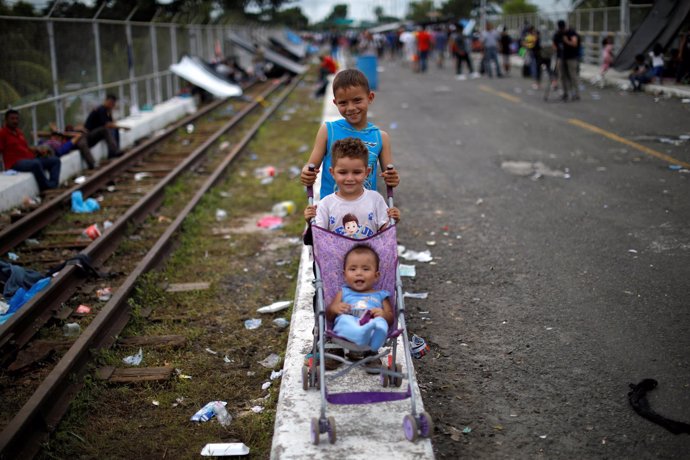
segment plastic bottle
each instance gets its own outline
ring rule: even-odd
[[[232,420],[231,415],[227,411],[224,404],[220,401],[215,401],[213,405],[213,410],[219,423],[224,427],[229,426]]]

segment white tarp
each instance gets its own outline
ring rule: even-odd
[[[207,91],[215,96],[220,98],[233,97],[242,95],[242,89],[238,86],[224,80],[213,74],[203,67],[193,59],[185,55],[179,63],[170,65],[170,70],[177,75],[187,81]]]

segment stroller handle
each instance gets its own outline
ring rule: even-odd
[[[311,186],[307,186],[307,194],[310,206],[311,205],[313,204],[314,192],[314,190],[313,185],[309,185]],[[308,170],[311,172],[315,171],[315,164],[311,163],[306,166],[308,166]]]
[[[393,195],[393,187],[389,186],[387,186],[387,197],[390,203],[391,199],[392,201]],[[394,165],[393,164],[389,164],[386,166],[386,170],[392,170],[394,169]]]

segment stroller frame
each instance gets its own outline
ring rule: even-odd
[[[405,317],[405,308],[401,277],[396,256],[395,291],[395,322],[389,327],[386,341],[378,353],[353,361],[328,352],[335,348],[343,348],[349,351],[364,351],[370,348],[359,346],[340,337],[327,330],[326,307],[324,297],[324,284],[320,268],[315,256],[314,270],[315,278],[315,317],[316,321],[312,351],[312,359],[302,369],[302,379],[303,389],[318,388],[320,392],[320,416],[311,418],[310,431],[312,444],[319,444],[320,434],[327,433],[329,442],[334,444],[337,438],[334,416],[327,416],[327,404],[365,404],[410,399],[410,413],[404,416],[402,422],[404,434],[408,440],[413,441],[419,436],[430,437],[433,432],[433,421],[427,412],[417,412],[417,404],[415,392],[416,383]],[[371,361],[378,360],[388,355],[388,366],[381,366],[379,377],[383,388],[390,386],[400,387],[404,379],[408,380],[407,390],[398,392],[381,391],[328,393],[326,381],[338,378]],[[346,364],[345,368],[327,376],[324,362],[327,358]],[[402,336],[405,370],[396,361],[399,336]],[[393,206],[393,189],[389,186],[387,191],[389,208]],[[307,191],[310,205],[314,202],[313,187],[308,187]],[[394,222],[391,218],[389,226],[383,232],[394,231]],[[364,242],[381,234],[380,233],[364,240],[352,240],[358,242]],[[326,343],[327,335],[332,339],[333,343]],[[311,226],[316,227],[312,220]]]

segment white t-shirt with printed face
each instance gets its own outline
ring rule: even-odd
[[[382,196],[375,191],[365,189],[363,194],[355,200],[345,200],[336,194],[328,195],[318,203],[317,208],[316,225],[335,233],[357,239],[365,238],[373,235],[388,222],[387,210],[388,208]]]

